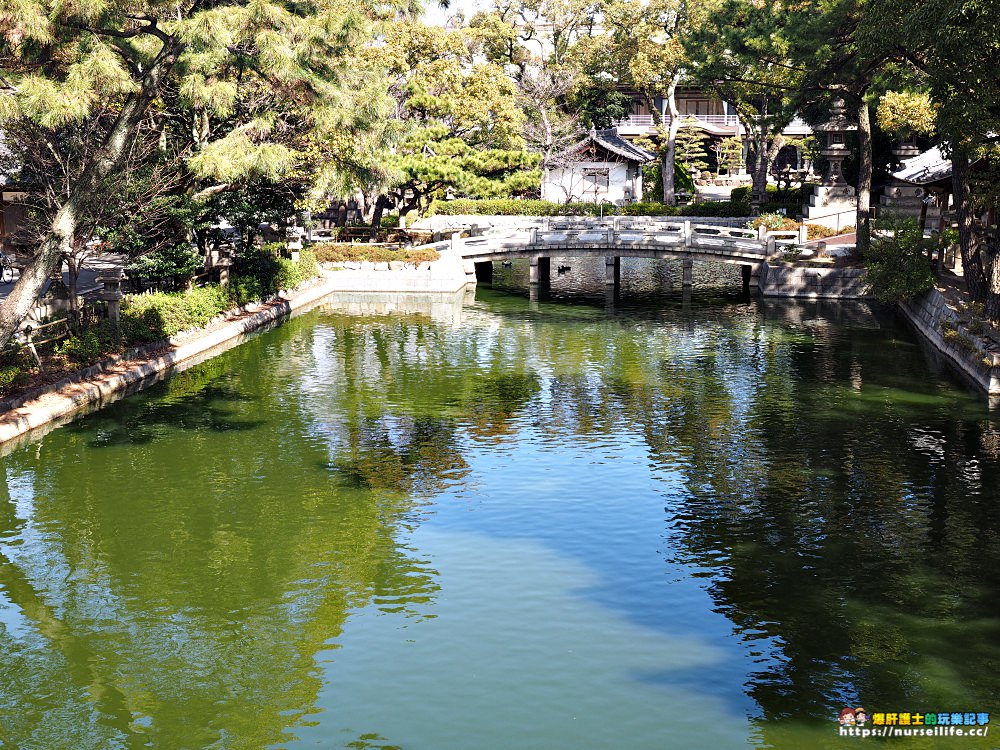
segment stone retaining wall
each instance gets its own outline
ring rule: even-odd
[[[1000,395],[1000,352],[995,342],[971,331],[945,297],[936,289],[932,289],[912,302],[899,303],[899,308],[903,315],[921,335],[963,372],[980,388],[991,396]]]
[[[765,262],[761,266],[759,286],[762,295],[770,297],[794,297],[814,299],[865,299],[870,297],[865,285],[865,270],[860,268],[845,268],[794,266]]]
[[[424,262],[414,265],[398,261],[377,263],[367,262],[349,262],[334,264],[335,268],[329,274],[330,291],[372,292],[453,293],[462,289],[469,281],[462,258],[454,251],[446,249],[441,251],[441,258],[433,262]]]

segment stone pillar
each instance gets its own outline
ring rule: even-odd
[[[682,287],[691,287],[693,284],[693,260],[689,259],[682,259]]]
[[[549,285],[550,279],[550,260],[548,256],[534,256],[530,259],[529,282],[532,285],[539,285],[546,289]]]
[[[620,282],[620,257],[616,256],[605,256],[605,262],[606,266],[605,281],[606,285],[617,287]]]
[[[467,284],[475,284],[477,281],[477,272],[476,268],[477,264],[473,260],[465,259],[463,261],[463,267],[465,278]]]

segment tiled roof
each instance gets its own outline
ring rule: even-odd
[[[616,128],[592,131],[589,137],[598,145],[630,161],[645,163],[657,159],[656,154],[633,144],[621,137],[618,133]]]
[[[918,185],[925,185],[945,180],[951,178],[952,170],[952,161],[943,155],[939,147],[934,147],[919,155],[903,161],[903,168],[891,174],[896,179]]]
[[[626,140],[619,135],[616,128],[599,130],[591,130],[586,139],[567,150],[569,154],[578,152],[587,147],[591,143],[602,149],[627,161],[642,164],[653,160],[657,158],[656,154],[635,145]]]

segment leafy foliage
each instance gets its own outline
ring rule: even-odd
[[[933,287],[933,275],[928,253],[933,246],[933,241],[925,239],[922,231],[914,220],[901,220],[888,233],[875,235],[863,258],[867,272],[867,280],[870,290],[880,301],[893,302],[909,299]]]
[[[903,92],[887,91],[879,100],[876,117],[876,121],[883,132],[899,137],[904,137],[910,134],[930,135],[934,132],[938,106],[930,98],[928,92]]]
[[[126,270],[129,276],[134,278],[155,279],[163,279],[171,276],[178,281],[185,281],[191,278],[202,268],[203,258],[197,249],[188,244],[176,244],[137,258],[128,265]]]

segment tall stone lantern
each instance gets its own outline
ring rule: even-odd
[[[815,187],[808,203],[803,208],[804,221],[808,223],[821,224],[836,229],[854,222],[853,214],[857,207],[856,189],[846,183],[843,174],[843,162],[850,153],[846,137],[848,132],[857,130],[857,126],[850,123],[845,114],[845,103],[843,99],[836,99],[831,106],[831,116],[829,120],[815,127],[814,132],[826,134],[826,144],[821,153],[829,162],[821,184]]]

